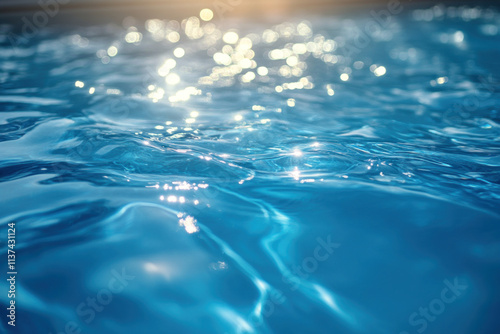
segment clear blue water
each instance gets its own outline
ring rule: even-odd
[[[205,23],[193,18],[183,22],[151,20],[73,28],[50,25],[24,44],[12,49],[6,36],[13,26],[3,24],[0,51],[0,135],[1,253],[6,254],[7,223],[15,222],[17,238],[16,329],[6,325],[7,282],[0,280],[1,333],[388,333],[499,333],[500,281],[500,90],[500,13],[490,9],[436,7],[428,10],[409,10],[394,16],[384,28],[376,28],[368,10],[349,15],[295,17],[278,24],[252,21]],[[355,34],[368,27],[369,34]]]

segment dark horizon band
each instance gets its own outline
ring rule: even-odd
[[[170,16],[177,16],[196,15],[199,10],[203,8],[217,9],[218,5],[223,11],[225,6],[231,6],[230,16],[256,16],[265,14],[265,10],[272,14],[293,14],[305,9],[309,11],[331,11],[370,6],[381,7],[394,0],[271,0],[151,0],[138,1],[134,0],[16,0],[0,1],[0,15],[11,14],[24,14],[42,9],[41,4],[57,2],[61,11],[84,11],[109,10],[140,15],[145,14],[166,14]],[[481,5],[492,6],[490,1],[460,1],[446,0],[442,1],[422,0],[398,0],[402,4],[408,6],[419,6],[436,4],[477,6]]]

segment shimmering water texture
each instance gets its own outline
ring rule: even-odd
[[[2,25],[0,109],[0,173],[2,254],[6,254],[7,223],[17,222],[17,333],[108,333],[498,333],[500,262],[500,161],[499,126],[500,13],[489,9],[436,7],[425,10],[408,10],[379,22],[366,11],[346,16],[303,16],[277,25],[268,22],[238,21],[191,17],[180,22],[154,19],[142,23],[129,18],[121,25],[94,25],[77,29],[51,24],[25,43],[12,48],[7,37],[12,25]],[[7,282],[1,280],[2,332],[12,329],[6,325]]]

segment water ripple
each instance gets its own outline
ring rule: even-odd
[[[53,26],[15,50],[0,38],[0,192],[2,196],[0,226],[16,221],[19,275],[18,284],[19,333],[61,332],[70,321],[85,333],[287,333],[403,333],[417,331],[410,315],[440,296],[444,280],[458,277],[471,287],[441,314],[437,322],[426,321],[430,333],[459,332],[476,333],[478,328],[498,328],[498,321],[491,313],[498,299],[500,232],[500,188],[499,39],[500,15],[493,9],[437,6],[427,9],[407,10],[393,17],[390,25],[368,30],[366,43],[360,46],[359,30],[372,24],[369,15],[293,18],[279,24],[260,22],[206,22],[195,16],[179,21],[152,18],[144,22],[128,19],[121,25],[90,25],[76,29]],[[88,298],[102,298],[119,274],[132,277],[101,311],[87,306]],[[6,294],[0,294],[1,303],[8,303]]]

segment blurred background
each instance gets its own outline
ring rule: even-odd
[[[86,11],[98,11],[106,9],[112,9],[112,15],[132,14],[136,17],[150,17],[155,15],[167,18],[181,18],[191,15],[196,15],[201,8],[214,8],[224,12],[228,17],[248,16],[265,18],[310,12],[336,13],[347,10],[374,8],[385,6],[392,1],[368,0],[278,0],[271,1],[263,0],[186,0],[182,1],[174,0],[147,0],[143,1],[121,0],[60,0],[58,2],[67,15],[84,17]],[[2,0],[0,4],[0,12],[4,14],[18,14],[40,9],[40,5],[38,0]],[[442,1],[420,0],[402,0],[401,4],[405,6],[418,7],[428,7],[436,4],[453,5],[457,6],[468,4],[478,6],[485,5],[489,6],[495,5],[495,1],[462,1],[446,0]],[[91,16],[85,19],[93,20]]]

